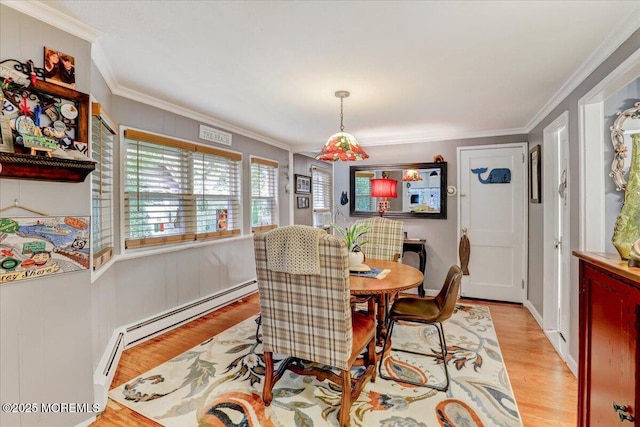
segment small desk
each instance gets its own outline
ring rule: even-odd
[[[378,306],[378,338],[380,339],[386,336],[386,316],[388,297],[398,292],[413,288],[417,286],[423,282],[423,274],[415,268],[411,266],[397,262],[367,258],[364,263],[372,268],[385,269],[391,270],[384,279],[362,277],[351,275],[349,277],[351,295],[371,295],[376,297]]]
[[[405,238],[403,244],[403,252],[416,252],[419,256],[419,266],[420,272],[424,274],[425,270],[427,256],[426,249],[426,239],[417,239]],[[420,297],[424,297],[425,295],[424,285],[422,281],[418,288],[418,293]]]

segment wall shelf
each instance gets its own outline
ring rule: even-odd
[[[57,123],[65,126],[65,136],[69,137],[74,143],[79,142],[87,145],[86,155],[90,155],[88,127],[89,109],[89,96],[75,90],[40,80],[37,80],[27,87],[11,84],[0,91],[0,98],[8,101],[15,106],[29,110],[26,114],[37,123],[39,118],[42,122],[40,135],[45,133],[45,127],[53,126]],[[28,154],[28,147],[13,144],[13,139],[19,136],[17,130],[13,130],[10,151],[0,151],[0,179],[8,178],[30,180],[46,180],[64,182],[83,182],[86,178],[96,167],[95,163],[87,157],[85,160],[50,157],[40,155]],[[77,116],[70,118],[63,115],[59,109],[67,103],[77,108]],[[36,107],[40,107],[40,111],[36,114]],[[0,101],[0,109],[4,108]],[[5,82],[1,77],[0,82]]]
[[[83,182],[88,174],[92,172],[95,168],[95,163],[90,160],[83,160],[67,159],[6,152],[0,152],[0,178],[28,179],[29,180],[47,180],[63,182]]]

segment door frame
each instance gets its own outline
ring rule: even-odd
[[[459,187],[461,180],[461,155],[462,151],[475,151],[492,149],[513,148],[520,148],[522,153],[523,168],[522,169],[522,180],[523,186],[522,193],[523,213],[522,224],[523,222],[522,237],[523,246],[522,251],[522,268],[523,276],[522,301],[523,305],[527,301],[528,289],[528,199],[529,195],[528,186],[528,142],[522,142],[520,143],[490,144],[491,145],[474,145],[457,147],[457,172],[456,181]],[[457,240],[459,243],[461,236],[461,192],[457,191],[456,199],[457,205]],[[462,276],[463,285],[466,280],[466,276]],[[456,259],[460,258],[456,249]]]
[[[578,101],[579,115],[579,232],[578,247],[580,251],[603,252],[605,239],[610,234],[605,229],[605,179],[611,179],[603,173],[590,173],[594,168],[599,171],[601,167],[605,167],[604,150],[606,144],[611,144],[609,135],[604,128],[604,100],[640,76],[640,49],[638,49]]]
[[[544,185],[543,194],[547,195],[543,209],[543,329],[548,338],[564,361],[569,350],[568,346],[569,330],[564,340],[560,339],[558,327],[564,311],[565,318],[570,318],[570,306],[569,302],[570,288],[570,272],[562,272],[561,277],[555,277],[556,272],[554,266],[556,251],[550,249],[554,246],[555,234],[554,221],[558,219],[555,204],[550,201],[551,194],[555,196],[557,183],[551,179],[544,179]],[[543,177],[554,177],[558,159],[554,150],[556,146],[555,137],[560,130],[565,129],[567,133],[566,144],[569,145],[569,111],[565,111],[553,121],[543,129]],[[563,223],[563,251],[564,265],[570,265],[571,261],[570,246],[570,229],[565,229]],[[567,214],[570,215],[571,209],[570,198],[566,198],[566,203],[568,203]],[[567,177],[570,177],[570,157],[567,167]],[[558,298],[558,293],[562,291],[562,298]],[[569,147],[565,147],[569,158]],[[568,277],[567,283],[563,282]],[[569,329],[571,325],[566,325]]]

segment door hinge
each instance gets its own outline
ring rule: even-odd
[[[523,278],[522,280],[522,289],[526,288],[525,287],[525,282]]]
[[[521,153],[522,157],[522,163],[525,163],[525,154],[523,153]]]

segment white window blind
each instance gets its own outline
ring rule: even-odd
[[[97,270],[113,256],[114,241],[113,206],[113,142],[116,126],[110,118],[102,109],[100,103],[92,103],[91,136],[91,150],[92,158],[96,163],[91,179],[92,205],[92,232],[91,237],[92,243],[93,269]]]
[[[276,227],[278,222],[278,201],[277,197],[278,179],[278,162],[260,158],[252,157],[250,161],[251,165],[251,209],[252,227],[253,231],[265,231]]]
[[[314,212],[313,219],[314,226],[319,227],[325,227],[329,225],[331,221],[332,201],[332,179],[331,172],[332,171],[314,166],[312,168],[312,189],[313,211]]]
[[[355,195],[351,195],[355,198],[355,206],[357,211],[368,211],[377,210],[373,203],[373,200],[370,195],[371,193],[371,179],[376,177],[374,173],[363,171],[357,171],[355,174]]]
[[[125,181],[124,185],[125,235],[125,245],[126,249],[213,238],[219,238],[239,234],[241,221],[240,202],[240,172],[241,154],[204,146],[159,135],[128,129],[125,132]]]

